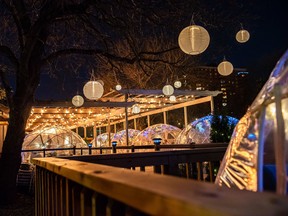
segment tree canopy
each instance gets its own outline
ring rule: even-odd
[[[3,147],[0,165],[0,187],[1,195],[0,202],[4,203],[13,202],[16,192],[16,176],[21,160],[20,154],[25,133],[25,126],[31,110],[36,90],[40,83],[41,74],[49,74],[58,78],[63,75],[76,77],[81,73],[85,72],[89,75],[93,68],[95,77],[103,80],[107,89],[111,88],[118,82],[123,83],[130,88],[150,88],[162,84],[159,80],[171,79],[189,72],[189,68],[209,59],[206,55],[192,56],[185,55],[178,47],[177,39],[179,32],[193,21],[209,29],[211,33],[222,28],[222,37],[228,29],[238,28],[240,22],[247,19],[245,11],[249,6],[245,7],[238,1],[230,1],[225,3],[225,11],[221,7],[224,3],[212,4],[212,1],[193,0],[189,1],[179,0],[159,0],[155,1],[131,0],[0,0],[0,70],[1,86],[5,91],[8,105],[10,109],[9,125]],[[225,40],[218,40],[216,36],[209,47],[210,53],[214,51],[221,52],[225,46],[221,46]],[[210,62],[215,56],[210,54],[209,58]]]

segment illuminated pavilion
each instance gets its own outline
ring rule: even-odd
[[[98,101],[85,101],[81,107],[74,107],[71,101],[41,101],[43,102],[36,101],[31,111],[31,114],[27,122],[26,129],[27,133],[47,127],[62,127],[73,130],[84,138],[93,138],[102,133],[115,133],[121,130],[130,128],[140,130],[156,123],[170,124],[170,116],[177,115],[177,122],[173,123],[184,128],[190,122],[197,118],[214,112],[214,106],[213,97],[218,95],[221,91],[201,91],[181,90],[175,89],[174,95],[177,99],[172,101],[159,90],[129,89],[123,89],[119,91],[113,90],[105,94]],[[7,122],[3,121],[1,127],[2,132],[1,137],[1,150],[7,126]],[[193,113],[193,107],[198,106],[198,109],[204,112],[199,116],[194,116],[191,120],[191,108]],[[140,108],[140,112],[136,114],[132,112],[132,106],[137,103]],[[8,109],[4,110],[2,107],[2,117],[8,118]]]

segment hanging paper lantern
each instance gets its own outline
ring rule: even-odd
[[[86,83],[83,88],[83,92],[85,97],[90,100],[96,100],[102,97],[104,90],[103,85],[100,83],[96,81],[90,81]]]
[[[75,95],[72,99],[72,103],[74,106],[79,107],[83,105],[84,104],[84,100],[82,96],[78,95]]]
[[[248,41],[250,37],[250,35],[248,31],[243,29],[241,29],[241,30],[237,32],[236,36],[236,40],[240,43],[244,43]]]
[[[228,61],[225,60],[223,61],[218,65],[217,69],[220,75],[225,76],[226,76],[230,75],[233,71],[233,69],[234,69],[232,64]]]
[[[174,89],[172,85],[167,84],[163,87],[162,91],[164,95],[169,96],[173,94],[174,93]]]
[[[172,102],[176,102],[176,97],[173,95],[172,94],[169,98],[170,101]]]
[[[140,106],[138,104],[134,104],[132,107],[132,113],[136,114],[140,113]]]
[[[181,81],[178,80],[174,82],[174,87],[176,88],[180,88],[182,85]]]
[[[178,43],[179,45],[181,50],[185,53],[191,55],[196,55],[201,53],[205,51],[209,45],[210,41],[210,37],[208,31],[204,28],[200,26],[196,25],[192,25],[183,29],[180,33],[178,39]]]
[[[115,88],[117,91],[120,91],[122,88],[123,87],[119,84],[117,84]]]

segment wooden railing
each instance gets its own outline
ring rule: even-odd
[[[87,156],[75,156],[69,159],[46,157],[32,160],[36,166],[36,177],[35,194],[36,210],[35,215],[102,215],[262,215],[288,215],[288,198],[269,193],[258,193],[221,188],[211,183],[203,182],[171,176],[134,171],[132,167],[151,165],[156,166],[163,165],[162,167],[177,163],[186,163],[190,160],[199,162],[220,159],[220,146],[218,150],[204,149],[136,153]],[[165,167],[163,172],[176,170]],[[102,165],[108,164],[113,166]]]
[[[35,152],[42,153],[43,158],[44,157],[53,155],[55,152],[58,157],[60,152],[60,154],[64,151],[71,155],[85,155],[104,154],[117,153],[122,152],[120,153],[127,152],[125,153],[132,152],[139,152],[147,150],[149,151],[171,149],[193,149],[197,148],[220,147],[227,147],[229,143],[208,143],[198,144],[193,143],[189,144],[184,144],[156,145],[158,146],[152,145],[137,145],[121,146],[99,147],[88,147],[78,148],[74,147],[68,148],[55,148],[33,149],[23,149],[22,151],[23,153],[28,152]]]
[[[73,156],[67,157],[61,157],[61,158],[106,165],[143,171],[152,171],[155,173],[178,176],[188,178],[213,182],[216,176],[220,162],[225,154],[226,147],[214,147],[212,148],[203,147],[187,150],[170,150],[151,152],[123,153],[112,154],[94,155]]]

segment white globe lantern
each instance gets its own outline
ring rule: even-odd
[[[176,102],[176,97],[173,95],[172,94],[169,98],[170,101],[172,102]]]
[[[173,94],[174,93],[174,89],[172,85],[167,84],[163,87],[162,91],[164,95],[169,96]]]
[[[140,113],[140,106],[138,104],[134,104],[132,107],[132,113],[136,114]]]
[[[191,55],[195,55],[199,54],[203,52],[208,48],[210,41],[210,37],[208,31],[204,28],[200,26],[196,25],[192,25],[183,29],[180,33],[178,39],[178,43],[180,47],[181,50],[185,53]]]
[[[178,80],[174,82],[174,87],[176,88],[180,88],[182,85],[181,81]]]
[[[119,84],[117,84],[115,88],[117,91],[120,91],[122,88],[123,87]]]
[[[250,35],[248,31],[243,29],[241,29],[241,30],[237,32],[236,36],[236,40],[240,43],[244,43],[248,41],[250,37]]]
[[[83,105],[84,104],[84,100],[82,96],[78,95],[75,95],[72,99],[72,103],[74,106],[79,107]]]
[[[90,100],[96,100],[102,97],[103,93],[104,93],[104,89],[102,84],[97,81],[89,81],[84,85],[83,90],[83,92],[85,97]]]
[[[223,61],[218,65],[217,69],[220,75],[225,76],[226,76],[230,75],[233,71],[233,69],[234,69],[232,64],[228,61],[225,60]]]

